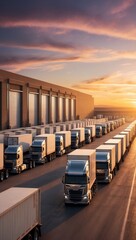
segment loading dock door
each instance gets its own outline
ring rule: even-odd
[[[45,124],[49,123],[49,96],[45,95],[42,95],[42,123]]]
[[[69,119],[69,100],[70,99],[66,98],[66,121],[70,120]]]
[[[31,126],[36,125],[38,125],[38,95],[33,93],[29,93],[29,124],[31,124]]]
[[[64,98],[60,97],[59,100],[59,111],[60,121],[62,121],[63,123],[64,119]]]
[[[9,92],[9,126],[12,128],[17,128],[21,127],[21,94],[20,92],[10,91]]]
[[[74,120],[75,116],[75,99],[71,99],[71,120]]]
[[[52,121],[54,124],[57,120],[56,121],[57,116],[57,112],[56,114],[57,108],[57,97],[53,96],[52,97]]]

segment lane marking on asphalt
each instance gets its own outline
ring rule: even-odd
[[[131,188],[130,192],[127,206],[124,220],[122,227],[120,239],[121,240],[125,239],[124,238],[126,225],[129,211],[131,200],[132,195],[133,191],[134,185],[136,174],[136,166],[135,169],[132,182]]]

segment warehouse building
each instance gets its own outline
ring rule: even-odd
[[[16,74],[2,70],[0,70],[0,129],[2,130],[12,128],[16,128],[37,125],[55,123],[69,121],[78,119],[91,118],[94,113],[94,101],[91,95],[86,94],[67,88],[45,82]]]

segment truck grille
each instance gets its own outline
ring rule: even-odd
[[[98,181],[100,180],[104,180],[105,178],[105,173],[98,173],[97,172],[96,177]]]
[[[82,199],[82,195],[83,191],[81,189],[79,190],[69,190],[69,196],[71,201],[81,201]]]
[[[38,162],[39,156],[37,155],[32,155],[32,160],[36,160],[35,161],[37,160]]]
[[[12,169],[13,167],[13,163],[12,162],[9,162],[5,163],[6,170],[7,169]]]

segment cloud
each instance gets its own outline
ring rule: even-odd
[[[54,28],[59,29],[59,31],[63,30],[63,34],[67,30],[77,30],[93,34],[110,36],[119,38],[132,39],[136,40],[135,24],[136,18],[134,9],[136,8],[134,4],[133,9],[129,8],[135,3],[131,0],[124,1],[120,0],[116,1],[111,0],[105,1],[98,0],[94,1],[84,0],[85,1],[79,0],[78,2],[71,0],[67,1],[59,0],[58,1],[54,0],[38,0],[33,0],[26,1],[22,1],[14,0],[14,2],[9,0],[5,0],[0,2],[0,27],[18,27],[16,26],[24,27],[37,27],[45,29]],[[117,14],[121,12],[128,10],[124,17],[120,18],[117,17]],[[113,14],[109,14],[112,12]]]

